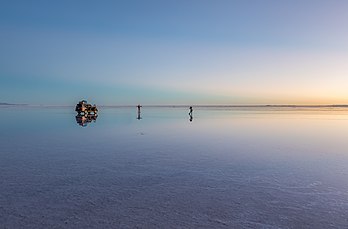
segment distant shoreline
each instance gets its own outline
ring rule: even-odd
[[[5,103],[0,103],[0,106],[26,106],[29,104],[19,104]]]
[[[142,107],[157,107],[178,108],[191,107],[189,106],[200,108],[198,107],[207,108],[215,108],[213,107],[220,108],[275,108],[348,108],[348,104],[331,104],[315,105],[311,104],[307,105],[291,104],[263,104],[255,105],[257,104],[251,105],[221,105],[217,104],[213,105],[202,105],[188,104],[172,105],[174,104],[161,105],[141,104]],[[73,107],[76,105],[62,105],[40,104],[36,104],[14,103],[8,103],[0,102],[0,106],[17,106],[40,107]],[[116,107],[114,108],[120,107],[118,108],[125,107],[123,108],[131,107],[135,107],[139,104],[134,104],[132,105],[96,105],[99,107],[111,108]]]
[[[270,104],[264,105],[196,105],[192,104],[184,105],[153,105],[145,104],[141,106],[144,107],[152,107],[157,108],[155,107],[162,108],[160,107],[167,108],[180,108],[191,107],[189,106],[200,108],[198,107],[205,108],[348,108],[348,104],[343,104],[321,105],[294,105],[288,104],[274,105]],[[23,104],[5,103],[1,102],[0,106],[17,106],[40,107],[72,107],[76,105],[53,105],[39,104],[41,105],[33,104]],[[97,105],[98,107],[111,108],[128,108],[135,107],[138,105],[136,104],[132,105]]]
[[[312,108],[319,107],[317,108],[326,107],[344,107],[348,108],[348,105],[143,105],[141,106],[148,107],[191,107],[189,106],[198,107],[228,107],[245,108],[249,108],[247,107],[253,108],[257,108],[276,107],[274,108],[281,107],[287,107],[292,108],[290,107],[299,108],[304,108],[309,107],[307,108]],[[128,106],[117,106],[107,105],[103,107],[130,107]]]

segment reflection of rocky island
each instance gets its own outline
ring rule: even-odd
[[[76,121],[79,125],[84,127],[86,126],[93,121],[94,122],[96,122],[96,120],[98,116],[98,115],[95,114],[83,115],[78,114],[76,117]]]

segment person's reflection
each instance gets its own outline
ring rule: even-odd
[[[189,114],[189,121],[192,122],[193,121],[193,117],[192,114]]]
[[[141,113],[139,112],[138,111],[137,118],[138,120],[143,119],[141,117]]]
[[[141,107],[143,106],[139,105],[137,107],[138,111],[137,114],[137,118],[138,120],[142,119],[141,116]]]
[[[76,120],[76,121],[80,126],[85,127],[90,123],[93,121],[94,122],[96,122],[98,115],[92,114],[84,115],[86,114],[79,115],[81,114],[75,116]]]

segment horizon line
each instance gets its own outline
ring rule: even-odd
[[[217,104],[164,104],[160,105],[156,104],[143,104],[145,105],[140,104],[141,106],[146,107],[191,107],[189,106],[196,107],[237,107],[235,108],[242,107],[246,107],[244,108],[251,107],[249,108],[256,107],[293,107],[304,108],[309,107],[307,108],[324,107],[329,107],[333,108],[346,107],[348,108],[348,104],[321,104],[317,105],[311,104],[303,105],[305,104],[250,104],[238,104],[240,105],[235,104],[225,105]],[[4,103],[0,103],[0,106],[20,106],[41,107],[67,107],[76,106],[74,105],[60,105],[54,104],[56,105],[44,104],[24,104]],[[97,105],[100,107],[135,107],[139,104],[134,104],[132,105],[128,104],[126,105]]]

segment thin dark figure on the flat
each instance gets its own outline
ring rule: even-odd
[[[193,115],[191,114],[193,114],[193,110],[192,106],[190,106],[189,111],[189,120],[191,123],[193,119]]]
[[[141,118],[141,107],[143,107],[139,104],[137,107],[138,111],[137,119],[140,120]]]

